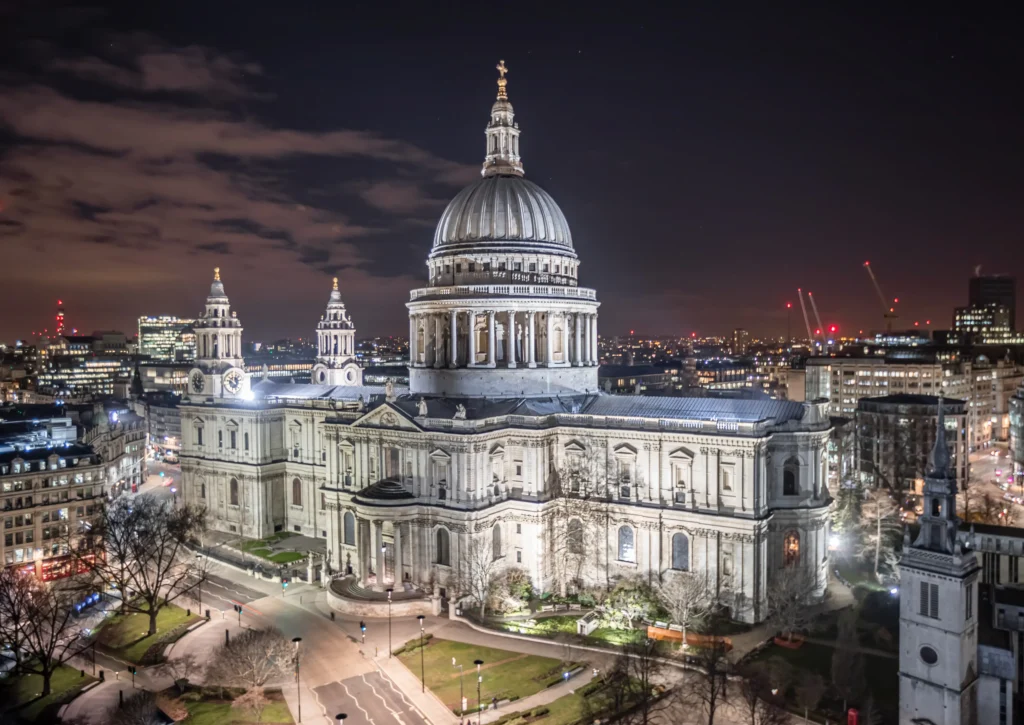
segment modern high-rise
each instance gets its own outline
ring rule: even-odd
[[[979,276],[971,277],[969,284],[969,307],[983,307],[994,306],[1006,308],[1009,312],[1009,325],[1011,330],[1015,330],[1016,294],[1016,278],[1006,275]]]
[[[195,320],[179,318],[172,316],[141,316],[138,321],[139,354],[156,361],[175,361],[184,362],[194,360],[196,355],[196,342],[192,326]]]

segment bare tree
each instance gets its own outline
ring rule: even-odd
[[[771,687],[771,681],[764,667],[753,667],[746,672],[738,687],[742,707],[741,712],[751,725],[787,725],[789,721],[789,714],[769,699]]]
[[[261,723],[263,713],[266,708],[270,704],[270,700],[266,697],[265,692],[263,687],[252,687],[232,702],[232,707],[241,709],[251,714],[255,719],[255,723]]]
[[[796,700],[799,707],[803,708],[805,722],[809,711],[816,710],[826,692],[826,683],[822,676],[815,672],[802,672],[795,689]]]
[[[122,612],[146,613],[149,618],[149,634],[157,632],[157,617],[163,607],[190,593],[206,579],[206,558],[193,556],[186,544],[205,530],[205,509],[188,505],[176,507],[169,501],[161,501],[150,495],[141,495],[132,499],[120,498],[104,508],[100,519],[91,531],[94,540],[98,540],[103,549],[103,556],[92,556],[94,551],[76,546],[69,547],[93,576],[93,586],[101,589],[116,588],[122,593]],[[78,539],[83,535],[80,531],[73,534]]]
[[[72,616],[78,587],[74,579],[57,582],[43,582],[30,575],[8,568],[0,576],[0,639],[11,644],[15,651],[18,670],[39,675],[42,679],[42,696],[50,694],[52,676],[59,666],[75,653],[80,631]]]
[[[460,594],[472,597],[477,603],[479,607],[479,615],[482,621],[486,611],[486,606],[495,588],[495,574],[496,564],[490,542],[479,536],[472,536],[459,563],[456,584]]]
[[[158,725],[161,721],[159,711],[154,693],[144,690],[136,690],[134,693],[124,699],[123,703],[116,703],[107,709],[105,722],[111,725]]]
[[[614,717],[615,722],[630,725],[648,725],[660,713],[668,709],[672,703],[655,684],[664,680],[664,666],[658,656],[652,639],[624,645],[606,677],[609,689],[612,712],[607,714]]]
[[[698,573],[681,571],[668,573],[658,592],[663,604],[672,616],[674,622],[682,627],[681,650],[686,644],[688,629],[699,624],[711,612],[712,598],[705,577]]]
[[[207,678],[210,682],[223,686],[234,686],[249,689],[261,687],[286,675],[292,662],[293,646],[276,628],[263,629],[250,629],[240,633],[227,644],[220,647],[207,667]]]
[[[549,557],[560,594],[565,597],[570,586],[581,580],[586,559],[584,539],[594,532],[603,520],[604,511],[596,502],[609,500],[609,475],[605,443],[592,437],[582,437],[572,440],[572,448],[564,457],[560,466],[554,470],[548,488],[550,499],[545,509],[546,528],[549,547]]]
[[[160,670],[173,678],[175,685],[178,689],[181,695],[184,691],[184,687],[188,682],[191,676],[199,672],[202,668],[194,653],[187,653],[172,659],[168,660],[158,666]]]
[[[776,571],[774,580],[767,593],[768,620],[777,631],[785,634],[791,642],[794,633],[806,627],[813,615],[809,606],[816,588],[815,579],[797,564]]]
[[[870,504],[868,508],[871,512],[871,523],[864,527],[862,542],[867,552],[873,553],[874,563],[874,573],[877,580],[881,581],[883,571],[890,574],[894,572],[898,558],[898,547],[901,540],[902,525],[899,516],[899,507],[887,490],[881,488],[869,494]]]
[[[846,712],[849,702],[858,700],[864,691],[865,685],[864,660],[859,651],[859,642],[857,632],[857,611],[848,611],[841,614],[839,619],[836,645],[833,651],[831,665],[831,679],[836,692],[843,702],[843,712]]]
[[[699,670],[685,696],[694,707],[700,707],[706,719],[707,725],[714,725],[715,717],[718,710],[725,703],[727,684],[727,674],[728,664],[725,644],[712,635],[708,643],[697,650],[691,661],[698,666]]]

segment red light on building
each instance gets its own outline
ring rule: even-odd
[[[831,333],[835,333],[837,330],[837,326],[835,325],[831,325],[830,330]]]

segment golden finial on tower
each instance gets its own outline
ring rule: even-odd
[[[215,266],[214,271],[214,281],[220,281],[220,268]]]
[[[498,86],[498,92],[497,99],[507,99],[507,91],[506,93],[507,80],[505,76],[508,70],[505,64],[504,60],[500,60],[496,67],[499,72],[499,78],[497,82]]]
[[[334,276],[333,281],[333,290],[336,291],[339,289],[338,284],[338,278]]]

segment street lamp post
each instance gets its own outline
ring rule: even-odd
[[[420,648],[421,654],[421,692],[425,692],[425,676],[424,653],[424,615],[418,615],[418,619],[420,624],[421,636]]]
[[[389,659],[392,655],[392,600],[393,588],[387,588],[388,614],[388,621],[389,625],[388,629],[389,633]]]
[[[453,667],[458,667],[460,670],[460,718],[464,716],[465,712],[465,701],[463,685],[463,680],[464,668],[462,664],[457,664],[454,656],[452,662]]]
[[[301,706],[300,661],[299,654],[299,646],[301,642],[301,637],[295,637],[292,641],[295,646],[294,662],[295,666],[295,676],[297,687],[297,717],[298,723],[302,723]]]
[[[480,725],[482,717],[481,685],[482,681],[481,667],[484,663],[483,660],[478,659],[473,662],[477,668],[477,673],[478,709],[478,725]]]
[[[340,713],[335,716],[335,718],[339,724],[340,725],[342,725],[344,721],[348,717],[346,713]]]

